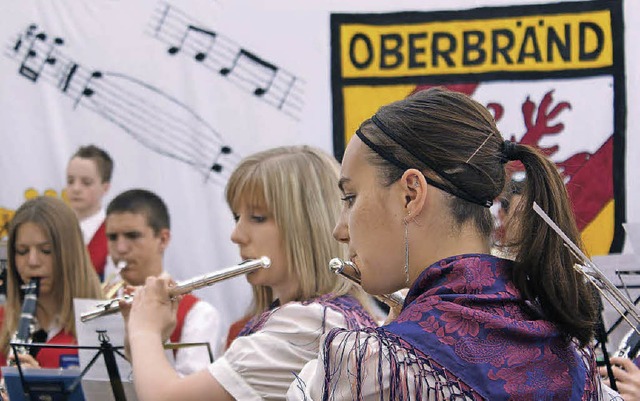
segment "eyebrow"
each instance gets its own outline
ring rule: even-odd
[[[50,245],[53,243],[50,241],[45,241],[41,242],[33,244],[20,243],[16,242],[15,245],[16,247],[21,246],[31,246],[29,245],[40,246]]]
[[[339,181],[338,182],[338,186],[341,191],[344,192],[344,184],[349,182],[351,181],[349,178],[345,177],[341,177]]]
[[[122,232],[118,231],[114,232],[108,232],[108,231],[105,233],[107,237],[114,236],[122,235],[125,236],[135,234],[142,234],[142,231],[133,229],[135,230],[130,230]]]

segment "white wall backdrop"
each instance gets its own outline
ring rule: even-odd
[[[381,1],[342,0],[338,1],[246,0],[141,0],[134,2],[119,0],[4,0],[0,4],[0,209],[15,210],[25,199],[25,190],[62,192],[67,160],[77,147],[92,143],[109,150],[116,163],[108,200],[125,189],[142,186],[159,194],[168,204],[172,219],[172,242],[165,257],[169,272],[181,280],[239,262],[239,254],[229,238],[234,223],[224,200],[224,180],[241,157],[266,148],[286,144],[311,144],[333,152],[330,41],[330,16],[332,12],[368,12],[451,10],[476,7],[544,3],[536,1],[497,0]],[[640,3],[628,0],[624,3],[627,123],[626,200],[628,221],[640,221],[637,172],[640,167],[638,125],[638,94],[640,88],[637,40],[640,36]],[[250,289],[243,278],[237,278],[198,292],[199,296],[213,303],[222,311],[227,324],[240,317],[250,302]],[[221,166],[221,172],[208,171],[215,162]],[[219,154],[222,147],[231,147],[231,154]]]

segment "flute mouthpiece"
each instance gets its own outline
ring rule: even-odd
[[[339,258],[334,258],[330,260],[329,265],[330,270],[335,273],[338,274],[344,269],[345,265],[345,263]]]

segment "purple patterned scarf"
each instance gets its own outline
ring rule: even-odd
[[[355,330],[365,327],[376,327],[377,325],[370,315],[364,309],[358,300],[350,295],[345,295],[337,297],[332,294],[325,294],[325,295],[305,301],[300,302],[303,305],[308,305],[312,303],[318,303],[322,305],[326,308],[332,309],[340,313],[344,316],[346,323],[346,328],[350,330]],[[261,330],[264,325],[269,318],[280,306],[279,302],[274,302],[271,307],[260,315],[249,320],[237,336],[239,337],[249,335]]]
[[[595,398],[596,386],[592,367],[585,365],[582,352],[551,323],[543,319],[531,304],[524,301],[510,278],[513,262],[484,254],[470,254],[443,259],[424,270],[408,293],[402,312],[396,321],[381,329],[392,338],[399,338],[454,375],[487,400],[578,400]]]

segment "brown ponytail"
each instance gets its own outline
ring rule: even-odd
[[[493,117],[485,107],[463,94],[437,88],[414,93],[405,99],[381,107],[373,118],[365,121],[359,128],[373,147],[385,150],[386,158],[373,151],[369,152],[368,161],[378,168],[382,185],[388,186],[399,179],[408,166],[420,169],[429,177],[444,177],[437,187],[452,195],[450,205],[454,224],[461,225],[472,221],[477,230],[489,241],[493,227],[493,219],[483,200],[494,200],[503,191],[505,184],[505,161],[520,160],[526,168],[527,180],[522,200],[518,204],[511,225],[515,232],[508,232],[518,253],[514,270],[514,282],[524,298],[540,306],[546,319],[554,323],[568,336],[575,337],[583,346],[591,339],[597,315],[597,309],[592,289],[582,276],[573,269],[574,260],[561,239],[532,209],[534,199],[573,241],[580,246],[580,235],[575,223],[564,183],[555,165],[532,147],[504,141],[495,124]]]
[[[576,260],[564,245],[563,240],[531,209],[534,201],[539,205],[573,242],[582,248],[580,234],[575,222],[567,191],[562,178],[555,165],[533,147],[517,144],[512,149],[514,158],[520,160],[525,167],[527,176],[522,200],[517,204],[515,223],[506,229],[515,229],[515,242],[517,249],[516,264],[514,268],[514,282],[525,298],[538,303],[547,319],[557,324],[562,331],[575,338],[584,346],[592,339],[594,327],[597,320],[597,307],[592,286],[572,267]]]

